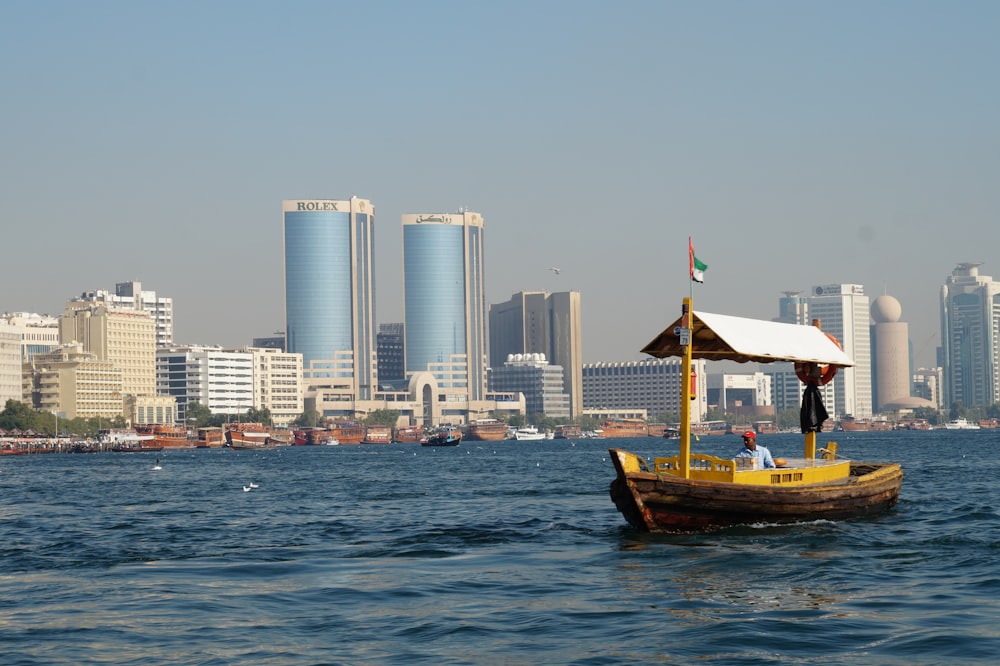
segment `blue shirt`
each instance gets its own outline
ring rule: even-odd
[[[771,454],[767,448],[758,444],[755,450],[751,450],[745,446],[735,455],[735,458],[756,458],[758,462],[758,469],[772,468],[776,467]]]

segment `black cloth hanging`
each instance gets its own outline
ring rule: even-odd
[[[823,424],[829,415],[823,404],[818,385],[807,381],[802,397],[802,403],[800,411],[800,421],[802,433],[814,432],[821,432],[823,428]]]

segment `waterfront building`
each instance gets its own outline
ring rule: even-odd
[[[146,311],[121,309],[101,303],[82,301],[73,301],[67,304],[65,312],[60,321],[60,340],[62,344],[81,343],[83,350],[94,354],[98,360],[110,362],[122,372],[124,395],[145,396],[156,396],[156,327],[152,316]]]
[[[172,396],[176,400],[178,422],[187,424],[187,405],[197,402],[206,407],[214,414],[232,415],[234,419],[255,406],[254,355],[246,350],[229,350],[216,346],[193,345],[156,349],[156,383],[158,395]]]
[[[30,361],[35,354],[48,353],[54,350],[60,346],[59,330],[59,319],[48,315],[40,315],[35,313],[18,312],[3,315],[0,319],[15,328],[20,333],[21,361],[25,362]]]
[[[8,400],[22,401],[22,329],[0,318],[0,411]]]
[[[478,212],[461,211],[453,214],[406,214],[402,216],[405,344],[406,375],[430,371],[446,400],[456,402],[484,401],[487,390],[486,366],[488,361],[484,275],[484,220]]]
[[[708,400],[709,405],[717,405],[724,413],[737,417],[737,422],[746,422],[755,418],[774,417],[775,411],[772,399],[772,375],[760,371],[752,373],[721,373],[709,375],[707,382]]]
[[[22,401],[36,410],[53,413],[65,419],[103,417],[110,418],[123,415],[124,371],[112,361],[98,358],[98,354],[85,350],[83,343],[75,342],[59,346],[48,353],[36,354],[22,366]]]
[[[643,410],[656,420],[665,415],[679,416],[681,409],[681,359],[669,358],[613,363],[595,363],[582,365],[583,401],[585,414],[612,413],[623,414],[622,410]],[[700,422],[705,419],[708,407],[706,372],[707,365],[705,359],[694,359],[692,363],[696,384],[695,397],[691,405],[692,422]]]
[[[871,335],[872,345],[872,359],[873,401],[878,412],[886,411],[892,405],[907,401],[911,396],[911,382],[908,323],[901,321],[902,307],[898,300],[887,294],[874,298],[871,305],[871,318],[873,322]]]
[[[370,400],[378,382],[375,347],[376,337],[375,323],[374,208],[370,201],[353,197],[348,200],[285,200],[282,205],[283,217],[286,325],[286,350],[303,356],[304,383],[312,389],[329,388],[348,393],[356,400]]]
[[[250,347],[245,349],[252,355],[253,365],[254,407],[260,410],[265,409],[269,410],[274,424],[281,426],[288,425],[303,413],[304,407],[302,354],[284,352],[279,349],[254,347]]]
[[[406,377],[405,368],[405,325],[401,323],[380,323],[377,339],[378,376],[381,385],[397,385],[403,383]]]
[[[133,425],[139,424],[160,425],[177,425],[176,402],[174,396],[125,396],[123,411],[126,421]]]
[[[116,284],[114,293],[104,290],[84,292],[78,300],[84,302],[105,304],[114,308],[147,312],[155,323],[156,337],[156,346],[160,347],[172,345],[174,320],[173,315],[173,298],[158,296],[156,292],[151,290],[143,290],[141,282],[137,281],[129,281]]]
[[[501,368],[510,354],[542,353],[553,364],[563,367],[565,388],[570,400],[570,417],[575,418],[583,413],[582,313],[580,293],[575,291],[551,293],[542,291],[514,293],[507,302],[489,305],[489,333],[490,367]]]
[[[943,384],[943,367],[936,367],[934,368],[920,368],[913,372],[913,395],[927,400],[933,408],[940,410],[944,409],[943,398],[941,388]]]
[[[835,386],[833,405],[825,404],[828,411],[840,415],[852,415],[856,417],[867,417],[872,415],[872,403],[870,319],[870,303],[861,284],[830,284],[813,287],[808,304],[808,315],[811,321],[819,318],[822,330],[835,336],[840,342],[847,356],[854,360],[855,366],[841,369],[831,383]]]
[[[526,412],[529,420],[537,414],[552,418],[570,418],[570,397],[563,389],[564,370],[561,366],[550,364],[542,353],[510,354],[502,366],[493,366],[490,370],[490,390],[498,392],[520,393],[524,395]]]
[[[944,369],[943,399],[945,407],[957,402],[966,407],[988,406],[1000,401],[1000,308],[1000,282],[979,273],[979,261],[958,264],[943,285],[940,298],[943,365]]]

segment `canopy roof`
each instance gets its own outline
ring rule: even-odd
[[[817,326],[790,324],[700,312],[692,312],[692,358],[764,363],[784,361],[797,362],[809,362],[840,367],[854,366],[854,362],[823,332]],[[658,358],[681,356],[686,352],[674,330],[682,325],[680,317],[643,348],[642,352]]]

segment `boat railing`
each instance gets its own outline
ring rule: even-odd
[[[705,454],[696,454],[689,455],[689,465],[693,477],[704,480],[727,481],[734,481],[735,465],[733,460],[728,460]],[[654,472],[659,473],[665,473],[674,476],[680,476],[680,455],[667,458],[654,458]]]

